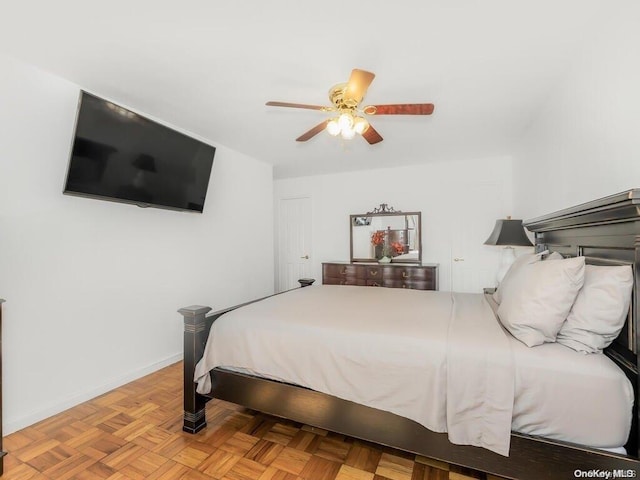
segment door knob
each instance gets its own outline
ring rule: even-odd
[[[464,261],[464,258],[456,257],[452,260],[454,260],[454,262],[460,262]]]
[[[309,255],[306,255],[304,256],[299,257],[302,259],[309,259]]]

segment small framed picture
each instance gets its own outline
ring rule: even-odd
[[[370,225],[371,221],[371,217],[367,217],[363,216],[361,217],[354,217],[353,220],[353,226],[365,226]]]

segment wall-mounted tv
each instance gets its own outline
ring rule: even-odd
[[[73,145],[63,193],[135,204],[144,207],[148,206],[180,210],[202,212],[204,205],[215,153],[214,147],[169,128],[115,104],[83,91],[80,96]]]

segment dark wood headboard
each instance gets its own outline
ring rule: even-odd
[[[633,415],[632,434],[626,447],[628,452],[635,456],[639,456],[640,434],[638,427],[638,413],[639,391],[638,385],[640,333],[638,328],[640,280],[640,189],[633,189],[529,220],[523,223],[526,228],[535,233],[536,251],[556,251],[565,256],[584,256],[587,263],[599,265],[631,265],[634,273],[634,283],[630,309],[626,324],[617,339],[605,352],[625,373],[633,384],[635,395]]]

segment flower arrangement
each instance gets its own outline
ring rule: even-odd
[[[382,230],[379,230],[374,232],[371,236],[371,243],[375,246],[383,245],[385,242],[385,238],[386,232]]]
[[[371,243],[374,247],[375,258],[379,259],[385,257],[391,258],[405,253],[405,247],[401,242],[396,241],[389,243],[390,229],[385,230],[378,230],[373,232],[371,236]]]
[[[376,258],[390,257],[394,256],[394,252],[398,252],[395,246],[387,244],[387,231],[383,230],[376,230],[371,236],[371,242],[374,247],[375,254]]]
[[[393,242],[392,241],[391,246],[394,251],[395,255],[399,255],[404,253],[404,246],[399,242]]]

